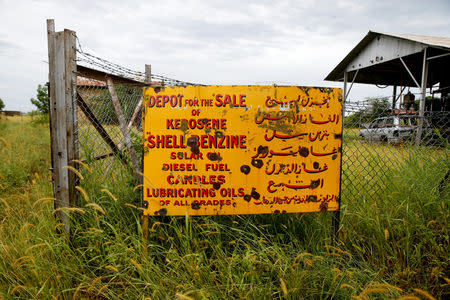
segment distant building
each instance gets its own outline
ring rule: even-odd
[[[7,116],[21,116],[22,114],[22,112],[18,111],[3,110],[1,113],[2,115]]]

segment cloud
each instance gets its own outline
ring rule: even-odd
[[[7,57],[13,57],[17,55],[22,49],[22,47],[21,46],[3,39],[1,37],[0,39],[0,56]]]
[[[47,82],[48,65],[42,62],[47,60],[46,18],[55,18],[57,31],[67,27],[76,31],[84,51],[91,53],[130,68],[143,71],[144,65],[150,63],[155,73],[187,81],[210,84],[217,83],[255,84],[259,82],[341,86],[337,83],[323,82],[324,78],[363,37],[370,29],[398,33],[410,33],[441,36],[449,36],[450,22],[448,16],[450,12],[450,2],[445,0],[428,1],[334,0],[271,1],[265,0],[237,1],[199,0],[177,1],[125,1],[121,0],[99,1],[0,1],[2,9],[0,13],[0,64],[3,70],[0,74],[0,95],[10,109],[32,110],[29,98],[35,96],[37,84]],[[359,98],[390,92],[360,85],[353,88],[352,95]]]

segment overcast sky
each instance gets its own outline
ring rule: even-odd
[[[342,87],[342,84],[322,81],[326,76],[370,30],[450,37],[450,0],[414,0],[404,1],[364,0],[354,1],[348,0],[248,1],[242,0],[212,1],[174,1],[166,0],[152,1],[108,0],[38,1],[0,0],[0,95],[9,110],[31,111],[33,107],[28,99],[35,97],[37,85],[48,80],[46,19],[54,18],[57,32],[66,28],[76,31],[84,51],[88,52],[137,71],[143,71],[146,63],[151,64],[153,73],[191,82],[207,84],[283,84]],[[370,96],[392,94],[391,90],[362,85],[353,88],[350,98],[355,101]]]

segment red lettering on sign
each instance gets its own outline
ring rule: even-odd
[[[215,105],[218,107],[224,107],[228,105],[231,107],[246,107],[245,101],[246,95],[244,94],[239,95],[239,99],[236,94],[231,95],[227,94],[224,96],[220,94],[216,94],[216,101]]]
[[[148,100],[148,107],[164,107],[169,106],[174,107],[178,106],[181,107],[182,99],[184,96],[180,94],[176,95],[163,95],[151,96]]]

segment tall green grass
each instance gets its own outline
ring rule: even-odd
[[[84,178],[80,180],[81,206],[67,210],[72,218],[72,238],[56,234],[56,228],[62,226],[55,221],[49,167],[50,162],[48,129],[47,125],[9,120],[0,124],[0,258],[0,298],[60,298],[163,299],[167,298],[194,299],[233,298],[268,299],[279,298],[348,299],[352,297],[390,299],[408,295],[424,298],[429,294],[439,298],[449,294],[449,238],[448,223],[450,190],[448,186],[440,193],[436,184],[449,157],[430,160],[408,155],[392,168],[383,168],[382,176],[359,176],[357,184],[346,183],[342,203],[342,227],[338,247],[330,246],[331,217],[329,213],[309,214],[200,217],[150,218],[150,240],[148,244],[142,241],[141,214],[139,207],[141,189],[130,174],[118,164],[111,173],[100,180],[95,163],[80,167]],[[366,157],[368,166],[386,165],[377,151]],[[419,179],[430,181],[419,188],[411,185]],[[391,184],[373,183],[374,178],[389,179]],[[358,170],[346,167],[344,177]],[[429,170],[435,170],[435,179],[430,178]],[[375,184],[379,188],[374,198],[373,188]],[[410,176],[399,176],[399,169]]]

